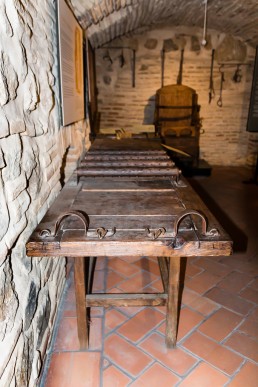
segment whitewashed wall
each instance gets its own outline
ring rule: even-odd
[[[25,242],[60,190],[60,172],[62,164],[66,160],[65,179],[72,171],[78,158],[85,146],[85,138],[87,130],[86,122],[80,122],[65,128],[60,128],[58,98],[55,23],[54,1],[36,0],[32,1],[18,0],[1,0],[0,5],[0,386],[34,386],[38,377],[53,323],[65,276],[65,259],[27,258],[25,252]]]
[[[247,133],[246,129],[255,50],[238,39],[215,31],[208,31],[208,45],[201,48],[202,30],[183,27],[171,28],[157,29],[138,35],[116,39],[108,46],[118,46],[129,47],[136,50],[136,87],[132,89],[132,51],[124,49],[125,64],[121,68],[119,58],[122,52],[119,48],[114,50],[96,49],[99,110],[101,114],[101,131],[106,132],[111,132],[117,129],[122,129],[136,131],[144,131],[153,130],[154,97],[156,90],[161,87],[161,51],[165,42],[167,50],[165,57],[165,74],[164,85],[175,84],[177,80],[181,48],[185,50],[183,72],[183,84],[196,89],[201,107],[200,115],[205,133],[201,136],[200,142],[201,152],[200,156],[213,165],[254,165],[256,152],[258,145],[258,135]],[[211,54],[212,47],[216,50],[216,59],[214,65],[214,84],[216,95],[214,100],[209,105],[208,100]],[[225,74],[225,81],[223,85],[223,107],[219,108],[216,103],[219,96],[220,83],[219,62],[227,62],[223,70]],[[242,78],[241,83],[234,83],[232,79],[237,66],[228,66],[233,62],[246,64],[241,66]],[[107,60],[107,53],[111,56],[112,64]]]

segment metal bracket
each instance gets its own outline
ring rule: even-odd
[[[212,236],[214,237],[219,235],[219,231],[218,230],[214,228],[208,231],[207,229],[208,227],[207,220],[205,216],[201,213],[199,211],[193,210],[185,210],[179,215],[177,217],[174,224],[173,236],[176,237],[178,233],[179,227],[180,222],[187,216],[192,215],[196,215],[200,217],[202,221],[202,227],[201,234],[205,236]]]
[[[154,240],[158,239],[160,235],[161,236],[164,235],[166,231],[167,230],[163,227],[157,229],[151,230],[148,228],[145,229],[146,233],[147,231],[147,236]]]
[[[105,237],[109,237],[113,236],[116,232],[116,228],[112,228],[111,230],[106,229],[103,227],[101,227],[99,228],[96,229],[97,236],[98,234],[99,239],[104,239]]]
[[[84,215],[81,211],[73,210],[74,211],[69,211],[60,215],[57,219],[53,230],[46,229],[39,231],[39,236],[43,238],[50,237],[56,237],[60,228],[61,224],[66,217],[73,216],[78,217],[83,223],[85,231],[85,235],[86,234],[89,226],[89,222],[87,216]]]

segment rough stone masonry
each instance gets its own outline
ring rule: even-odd
[[[32,259],[25,256],[25,242],[60,190],[60,171],[65,155],[67,167],[65,171],[66,179],[75,166],[76,161],[85,147],[87,126],[85,121],[66,127],[60,127],[59,112],[54,1],[42,1],[2,0],[0,6],[0,306],[0,386],[34,386],[39,376],[47,345],[50,337],[58,303],[65,278],[65,259]]]

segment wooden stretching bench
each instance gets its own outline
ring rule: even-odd
[[[157,140],[123,140],[97,139],[77,169],[26,244],[28,256],[54,256],[74,257],[75,269],[74,268],[78,331],[81,349],[88,348],[88,318],[87,308],[97,306],[107,307],[112,306],[151,306],[166,305],[166,345],[173,348],[176,344],[178,313],[178,300],[180,265],[180,257],[230,255],[232,251],[232,243],[215,219],[186,181],[180,176],[180,172],[172,163]],[[105,256],[158,257],[164,289],[164,293],[138,294],[91,294],[90,289],[94,256],[100,258]]]

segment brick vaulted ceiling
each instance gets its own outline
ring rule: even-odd
[[[140,32],[162,26],[184,26],[203,27],[204,15],[204,0],[68,0],[82,27],[88,31],[88,36],[94,48],[98,47],[116,38],[127,34]],[[208,0],[208,28],[239,37],[245,42],[253,46],[258,45],[258,0]]]

